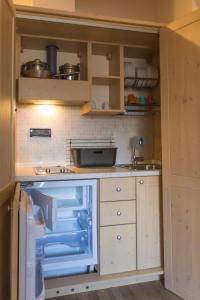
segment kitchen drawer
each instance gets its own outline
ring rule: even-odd
[[[124,201],[108,202],[104,202],[100,203],[100,226],[113,225],[126,224],[131,223],[135,223],[136,221],[136,205],[135,200],[131,200],[133,201]]]
[[[127,224],[129,225],[109,226],[100,228],[100,275],[107,274],[111,274],[123,272],[136,270],[136,224]]]
[[[135,178],[133,177],[129,177],[127,178],[111,178],[101,179],[100,182],[100,200],[101,202],[106,201],[110,201],[127,200],[131,200],[135,199]]]

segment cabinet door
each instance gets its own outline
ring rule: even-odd
[[[100,229],[100,275],[107,274],[112,274],[121,272],[132,271],[136,269],[136,228],[135,224],[128,224],[130,225],[125,225],[102,227]]]
[[[153,176],[149,177],[137,177],[136,182],[137,211],[137,266],[138,270],[152,268],[161,266],[161,206],[160,183],[159,176]]]
[[[18,230],[19,210],[20,190],[20,184],[17,184],[15,191],[14,197],[10,209],[11,207],[11,231],[10,246],[11,250],[10,267],[10,279],[11,277],[10,288],[11,294],[10,296],[11,300],[17,300],[18,298],[18,292],[17,294],[18,288],[18,249],[19,245],[18,236]]]
[[[14,87],[14,79],[13,81],[14,69],[14,14],[10,2],[12,1],[0,0],[0,239],[1,243],[0,256],[0,299],[10,299],[9,284],[10,274],[9,269],[10,261],[9,263],[10,236],[9,232],[10,228],[10,213],[8,209],[11,204],[11,197],[14,187],[14,166],[13,135],[13,109]]]
[[[199,232],[200,224],[200,157],[199,153],[200,145],[200,136],[199,132],[200,124],[200,106],[199,93],[200,63],[200,10],[195,12],[172,24],[168,28],[161,30],[161,69],[162,104],[161,102],[162,112],[163,186],[164,227],[165,279],[165,287],[183,298],[192,300],[200,298],[200,286],[199,282],[200,274],[200,261],[199,257],[200,249],[200,236]]]
[[[13,117],[14,101],[14,17],[11,5],[9,1],[5,0],[0,0],[0,68],[0,141],[1,139],[0,148],[0,195],[8,198],[14,179],[14,151],[13,146],[14,142],[14,129],[13,131],[14,123]],[[0,201],[3,201],[2,196]]]

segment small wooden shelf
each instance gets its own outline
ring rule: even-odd
[[[150,104],[143,104],[145,105],[139,104],[133,104],[135,105],[130,105],[127,107],[131,108],[127,110],[127,108],[125,105],[125,113],[124,111],[123,115],[128,116],[134,116],[139,115],[137,116],[144,115],[148,115],[153,114],[160,111],[160,105],[156,104],[148,105]]]
[[[120,76],[93,76],[92,81],[93,84],[98,85],[107,85],[116,80],[120,80]]]
[[[91,106],[89,102],[88,102],[84,104],[82,108],[82,115],[86,116],[89,115],[99,116],[104,115],[104,116],[108,115],[106,116],[116,115],[120,114],[124,112],[124,110],[120,109],[95,109],[91,108]]]
[[[45,79],[31,78],[27,78],[21,77],[18,81],[18,102],[28,104],[44,104],[42,103],[51,104],[59,104],[80,105],[87,101],[89,101],[90,97],[90,86],[88,81],[70,80]]]

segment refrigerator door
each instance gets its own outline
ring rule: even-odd
[[[42,216],[38,211],[34,212],[33,204],[29,196],[26,192],[22,190],[21,195],[20,209],[19,220],[19,280],[19,300],[41,300],[45,299],[44,286],[44,282],[41,265],[40,261],[37,261],[36,254],[36,239],[44,236],[45,232],[45,225]]]
[[[10,300],[17,300],[18,298],[18,252],[19,244],[18,233],[19,211],[20,191],[20,185],[19,183],[16,185],[14,197],[12,201],[12,207],[10,207],[11,218],[10,231],[10,243],[11,247],[10,256],[10,295]],[[4,229],[7,230],[7,228]]]

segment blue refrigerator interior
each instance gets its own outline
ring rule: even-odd
[[[97,262],[97,180],[73,180],[71,181],[37,182],[25,184],[22,188],[21,195],[19,218],[19,238],[20,242],[19,253],[19,300],[45,299],[45,279],[63,277],[78,274],[92,272]]]

